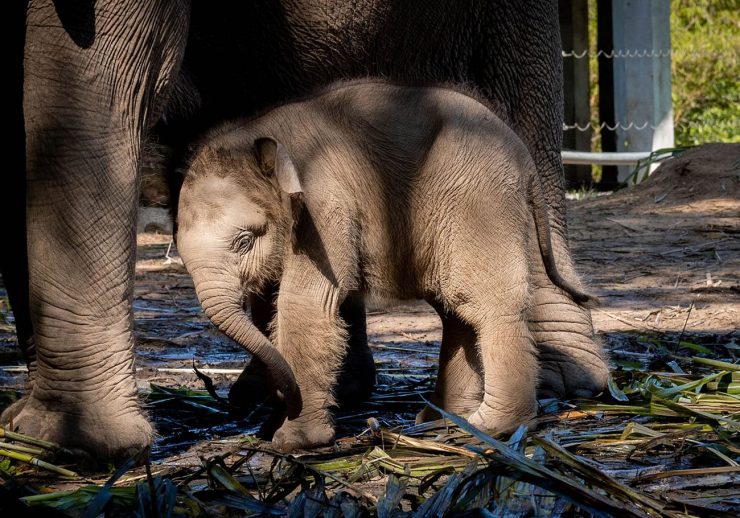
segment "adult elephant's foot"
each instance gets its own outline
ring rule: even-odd
[[[29,399],[29,395],[25,395],[13,403],[3,410],[2,414],[0,414],[0,423],[4,426],[8,426],[12,425],[14,428],[15,422],[15,416],[19,415],[25,406]]]
[[[302,415],[293,420],[286,420],[283,424],[275,433],[273,437],[272,442],[277,448],[284,452],[291,452],[300,449],[307,449],[312,447],[323,446],[333,443],[335,436],[335,432],[331,417],[328,411],[323,410],[318,412],[306,415]]]
[[[540,382],[538,388],[538,398],[585,398],[594,397],[606,389],[609,373],[608,367],[604,358],[588,349],[565,347],[545,343],[538,345],[541,360],[540,365]],[[591,346],[595,349],[600,347],[595,344]]]
[[[63,410],[61,404],[57,401],[44,402],[31,395],[23,399],[22,404],[9,407],[2,415],[2,421],[5,425],[12,421],[13,429],[20,433],[59,444],[69,450],[82,453],[88,468],[105,467],[108,462],[117,463],[139,455],[152,443],[154,431],[134,399],[126,406],[102,400],[84,405],[75,405],[73,409]]]
[[[23,393],[24,395],[18,400],[9,405],[0,415],[0,423],[10,423],[15,415],[19,415],[28,400],[34,388],[36,373],[35,343],[32,336],[24,340],[19,339],[19,343],[24,343],[23,349],[24,355],[27,359],[28,376]]]
[[[530,329],[537,344],[540,369],[539,398],[578,398],[595,396],[606,388],[609,372],[605,354],[599,341],[594,335],[589,310],[576,304],[561,292],[553,288],[539,288],[535,294],[535,304],[530,322]]]
[[[19,399],[4,409],[0,416],[0,423],[6,425],[12,423],[16,415],[19,415],[22,410],[25,406],[33,390],[34,384],[34,376],[29,375],[24,391],[24,395]],[[33,373],[32,369],[29,373]]]

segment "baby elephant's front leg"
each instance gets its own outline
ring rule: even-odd
[[[283,451],[289,451],[328,444],[334,440],[335,433],[330,409],[336,405],[334,391],[346,349],[346,333],[338,315],[339,299],[338,290],[330,286],[323,286],[319,289],[300,289],[284,282],[280,289],[275,334],[278,350],[282,353],[293,370],[301,392],[303,407],[298,417],[286,420],[274,434],[273,443]]]

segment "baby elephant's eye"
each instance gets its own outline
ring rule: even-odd
[[[255,240],[255,236],[253,232],[249,231],[242,231],[234,239],[231,244],[231,249],[236,253],[242,255],[248,253],[253,247]]]

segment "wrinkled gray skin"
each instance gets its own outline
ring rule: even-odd
[[[136,1],[123,0],[75,1],[30,0],[8,3],[5,12],[9,36],[6,102],[10,134],[2,200],[10,253],[0,255],[0,265],[30,373],[26,398],[3,413],[2,423],[12,422],[19,431],[83,450],[102,463],[125,458],[152,443],[152,429],[138,404],[133,374],[132,302],[135,252],[135,226],[142,139],[156,125],[157,139],[173,149],[173,169],[183,160],[191,138],[224,120],[252,114],[338,79],[378,76],[419,84],[446,82],[473,84],[531,150],[549,208],[558,267],[570,279],[573,275],[567,244],[560,150],[562,131],[561,53],[555,0],[473,0],[469,2],[385,0],[324,1],[310,0],[259,0],[219,4],[181,0]],[[589,314],[547,283],[534,289],[531,329],[540,349],[542,390],[557,395],[591,394],[604,387],[606,368],[592,334]],[[447,318],[442,370],[473,373],[459,346],[470,328]],[[364,311],[361,302],[351,301],[341,309],[351,326],[352,343],[360,345],[359,365],[369,364],[364,339]]]
[[[26,397],[6,410],[0,420],[4,426],[11,420],[17,431],[91,453],[94,461],[106,462],[135,455],[152,443],[153,431],[139,404],[133,373],[132,299],[135,256],[135,228],[138,194],[138,174],[142,138],[162,113],[163,101],[181,61],[187,34],[188,8],[185,2],[73,2],[30,1],[26,12],[23,2],[12,2],[11,28],[17,45],[10,48],[11,59],[21,66],[12,69],[12,82],[19,94],[12,106],[13,136],[20,135],[20,145],[12,148],[8,175],[14,178],[2,192],[10,207],[25,199],[25,205],[18,213],[8,213],[15,233],[10,236],[11,262],[1,264],[18,325],[18,338],[30,367]]]
[[[178,247],[206,314],[223,331],[251,352],[270,346],[243,309],[245,297],[272,281],[280,284],[271,340],[293,370],[298,391],[282,365],[268,365],[275,386],[285,397],[289,416],[273,437],[274,444],[287,450],[326,444],[334,439],[331,408],[348,337],[338,308],[348,296],[384,299],[426,299],[441,311],[444,329],[444,355],[449,357],[457,346],[469,360],[461,371],[442,366],[435,400],[447,409],[467,416],[476,427],[503,433],[535,417],[538,354],[530,324],[533,291],[542,285],[582,303],[588,300],[575,278],[566,282],[558,271],[550,239],[547,210],[533,161],[522,141],[485,106],[467,96],[445,88],[410,88],[369,81],[334,85],[314,98],[282,106],[257,119],[229,124],[210,134],[195,155],[180,195]]]

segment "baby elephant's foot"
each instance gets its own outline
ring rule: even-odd
[[[267,370],[265,365],[258,360],[253,359],[244,369],[237,380],[232,386],[229,392],[229,402],[233,405],[239,408],[250,408],[267,400],[270,394],[267,387]]]
[[[375,387],[376,379],[376,369],[372,355],[367,347],[362,348],[354,347],[349,353],[342,368],[337,385],[334,391],[338,407],[346,409],[356,407],[369,399]]]
[[[450,404],[446,405],[435,402],[437,406],[444,408],[444,410],[452,414],[466,418],[475,412],[480,405],[480,399],[467,399],[451,405]],[[442,419],[442,415],[437,411],[427,404],[416,416],[416,424],[420,424],[437,420]]]
[[[426,405],[416,416],[415,421],[416,425],[424,423],[438,420],[442,418],[441,414],[439,412],[428,405]]]
[[[323,446],[333,443],[335,436],[335,432],[334,427],[328,412],[321,412],[320,414],[316,414],[312,417],[308,416],[301,416],[293,420],[286,420],[282,426],[276,431],[271,442],[279,449],[285,452],[291,452],[300,449],[307,449],[312,447]]]
[[[490,433],[510,433],[517,429],[520,425],[530,425],[533,420],[536,416],[536,405],[533,400],[531,407],[517,405],[516,407],[512,406],[508,411],[504,411],[490,407],[485,402],[468,418],[468,422],[480,430]]]

